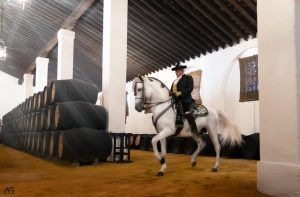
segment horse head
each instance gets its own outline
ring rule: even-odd
[[[133,83],[133,88],[135,99],[135,109],[139,112],[143,111],[144,109],[145,95],[144,80],[142,76],[138,75],[138,77],[136,77]]]
[[[135,109],[139,112],[143,111],[146,107],[148,109],[152,107],[166,102],[170,100],[170,94],[169,90],[165,84],[159,80],[153,77],[141,77],[139,74],[135,79],[133,83],[133,88],[135,99]]]

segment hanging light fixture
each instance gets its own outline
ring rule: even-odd
[[[0,59],[1,61],[5,61],[6,57],[6,47],[4,42],[2,38],[3,34],[3,21],[4,11],[3,0],[1,0],[1,30],[0,34],[1,32],[0,37]]]
[[[14,6],[18,7],[24,10],[25,8],[26,7],[31,5],[31,0],[7,0],[7,3]]]

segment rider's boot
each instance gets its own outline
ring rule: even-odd
[[[191,128],[191,132],[194,133],[198,133],[198,131],[195,121],[195,119],[192,113],[188,112],[187,113],[186,111],[185,116],[187,119]]]

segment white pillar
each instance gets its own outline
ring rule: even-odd
[[[35,87],[37,92],[42,91],[43,91],[44,87],[47,86],[48,76],[48,68],[49,58],[37,57],[36,60],[36,72],[35,83]]]
[[[58,56],[57,65],[58,63],[57,72],[57,78],[58,80],[67,79],[72,79],[73,77],[73,62],[74,48],[74,44],[75,32],[63,29],[60,29],[57,34],[58,40]]]
[[[103,57],[102,70],[103,80],[102,84],[103,100],[104,107],[108,110],[108,131],[115,132],[125,132],[125,120],[126,78],[127,56],[127,22],[128,4],[128,0],[104,0],[103,29]]]
[[[270,2],[269,0],[259,0],[257,4],[258,28],[259,67],[260,131],[261,160],[258,163],[257,168],[258,190],[262,192],[277,196],[300,196],[300,77],[300,41],[299,37],[300,33],[300,0],[278,0]]]
[[[29,97],[33,95],[34,91],[33,86],[33,81],[34,75],[32,74],[24,74],[23,79],[24,79],[23,88],[23,94],[24,100]]]

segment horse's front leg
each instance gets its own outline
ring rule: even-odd
[[[160,168],[159,172],[163,172],[165,171],[167,167],[166,160],[166,149],[167,145],[166,142],[166,138],[164,138],[160,140],[161,148],[161,160],[160,158],[161,170]],[[158,173],[157,175],[159,175]]]
[[[154,154],[159,161],[161,165],[161,167],[157,174],[157,176],[163,176],[167,168],[166,159],[166,138],[171,135],[172,135],[172,131],[166,130],[164,130],[162,131],[154,137],[152,138],[152,142],[153,150]],[[161,155],[158,151],[157,144],[159,140],[161,143]]]

